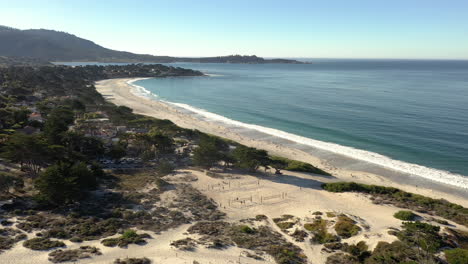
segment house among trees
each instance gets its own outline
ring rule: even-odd
[[[39,112],[34,112],[30,114],[28,118],[28,121],[35,121],[43,123],[44,121],[43,117],[42,116]]]

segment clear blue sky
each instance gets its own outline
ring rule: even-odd
[[[468,59],[468,0],[268,0],[236,0],[228,1],[194,0],[190,1],[172,0],[163,1],[139,0],[128,1],[122,0],[50,0],[44,1],[0,0],[0,24],[24,29],[33,28],[45,28],[69,32],[109,48],[147,54],[181,56],[204,56],[238,54],[254,54],[267,57],[360,58],[435,58]]]

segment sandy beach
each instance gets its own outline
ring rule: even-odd
[[[138,96],[137,88],[127,83],[136,79],[111,79],[97,82],[96,89],[109,101],[117,105],[124,105],[133,109],[135,113],[170,120],[179,126],[191,129],[197,129],[203,132],[234,140],[248,146],[266,150],[271,154],[310,163],[319,168],[329,172],[333,175],[328,181],[352,181],[369,184],[373,184],[396,187],[406,191],[416,193],[434,198],[443,198],[466,207],[468,206],[468,191],[450,186],[415,177],[364,163],[356,165],[356,161],[335,155],[326,159],[302,150],[301,146],[289,143],[279,144],[264,135],[252,135],[236,129],[229,128],[218,123],[210,122],[193,114],[188,114],[185,110],[176,108],[168,104],[159,101],[151,100],[143,96]],[[346,166],[350,162],[352,166]]]

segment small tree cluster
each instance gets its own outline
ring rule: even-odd
[[[83,197],[85,191],[96,187],[97,183],[96,176],[100,172],[96,170],[94,171],[87,168],[86,164],[80,162],[73,164],[61,162],[49,167],[41,173],[35,182],[35,186],[39,193],[39,198],[44,201],[54,204],[60,204],[73,202]]]

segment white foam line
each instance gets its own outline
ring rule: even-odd
[[[204,73],[204,75],[211,77],[221,77],[225,75],[216,74]]]
[[[134,88],[130,91],[137,96],[143,97],[151,99],[157,99],[158,96],[141,86],[134,84],[134,82],[142,80],[150,79],[152,78],[136,78],[126,82],[126,83]]]
[[[386,156],[377,153],[340,145],[333,143],[316,140],[297,135],[276,129],[241,122],[185,104],[165,101],[157,99],[171,105],[185,109],[189,111],[200,115],[209,120],[221,122],[231,126],[236,126],[250,129],[305,145],[342,155],[367,162],[397,171],[414,175],[434,181],[463,188],[468,190],[468,177],[458,174],[397,160],[392,159]],[[157,96],[141,86],[134,85],[133,82],[141,79],[126,82],[138,89],[144,89],[146,95],[150,94],[156,98]]]

